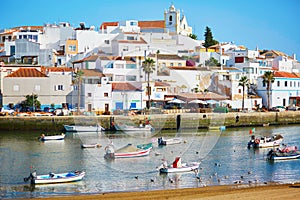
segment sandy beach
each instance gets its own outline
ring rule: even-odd
[[[227,200],[235,200],[239,199],[248,200],[258,200],[267,199],[278,200],[287,199],[291,200],[295,199],[299,199],[300,195],[300,183],[294,184],[271,184],[267,183],[269,184],[257,186],[241,185],[217,186],[213,186],[197,188],[178,189],[168,190],[147,191],[135,192],[126,192],[106,193],[91,195],[64,196],[60,197],[36,198],[34,199],[47,200],[53,199],[60,200],[81,200],[98,199],[113,200],[117,199],[128,200],[144,199],[148,200],[167,199],[191,200],[195,199],[220,200],[218,199]]]

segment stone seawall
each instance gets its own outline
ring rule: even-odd
[[[91,125],[94,125],[98,123],[108,130],[112,121],[116,123],[129,123],[138,125],[141,121],[145,122],[146,119],[150,119],[150,122],[156,130],[163,130],[185,128],[185,129],[204,128],[212,126],[224,126],[228,127],[243,126],[261,126],[264,124],[276,125],[295,124],[300,123],[300,111],[287,111],[283,112],[272,112],[234,113],[190,113],[168,114],[139,115],[135,116],[104,115],[96,116],[50,116],[28,117],[8,116],[0,117],[0,131],[7,131],[24,130],[28,131],[32,130],[51,131],[63,131],[63,124]]]

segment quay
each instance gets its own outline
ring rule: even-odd
[[[250,112],[246,113],[242,112],[216,113],[183,113],[161,114],[137,115],[132,116],[116,115],[83,116],[34,116],[36,117],[28,116],[24,117],[14,116],[4,116],[0,117],[0,131],[33,131],[37,130],[44,131],[63,131],[63,124],[92,125],[99,124],[106,129],[111,129],[111,121],[118,122],[129,122],[137,125],[142,121],[148,119],[153,127],[157,130],[177,130],[181,128],[186,129],[195,129],[208,128],[211,126],[216,126],[237,127],[250,126],[277,125],[300,124],[300,111],[286,111],[284,112]]]

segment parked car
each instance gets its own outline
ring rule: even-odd
[[[9,115],[13,115],[15,111],[12,109],[5,109],[3,106],[0,110],[0,115],[2,116]]]
[[[275,106],[277,107],[273,107],[272,110],[273,111],[277,112],[281,112],[286,111],[286,108],[283,106]]]
[[[299,107],[294,105],[295,104],[287,106],[286,110],[294,111],[299,110]]]

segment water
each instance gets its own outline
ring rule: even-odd
[[[246,184],[251,183],[277,182],[282,183],[300,182],[300,159],[273,163],[266,160],[267,149],[252,150],[247,149],[250,127],[229,129],[221,133],[217,132],[182,130],[178,132],[161,132],[156,135],[142,135],[83,133],[67,133],[64,141],[50,141],[42,142],[38,141],[39,132],[0,132],[0,139],[0,191],[0,199],[45,197],[82,194],[91,194],[107,192],[155,190],[182,188],[190,188],[217,185],[225,185],[232,184],[236,181],[241,181]],[[23,178],[29,175],[31,169],[36,169],[38,174],[47,174],[51,172],[63,172],[77,170],[86,170],[86,175],[83,180],[75,183],[34,186],[24,182]],[[111,140],[116,147],[121,147],[129,143],[138,144],[153,141],[154,147],[149,156],[140,158],[119,159],[108,161],[104,159],[104,147]],[[172,162],[177,155],[182,155],[182,161],[201,161],[198,179],[195,173],[160,175],[155,168],[160,165],[163,158]],[[299,135],[300,125],[295,126],[265,127],[256,127],[256,135],[268,136],[280,132],[284,137],[284,143],[300,147],[300,139]],[[157,137],[163,134],[172,137],[182,137],[185,143],[161,147],[157,147]],[[92,149],[81,149],[80,143],[94,143],[99,142],[103,147]]]

